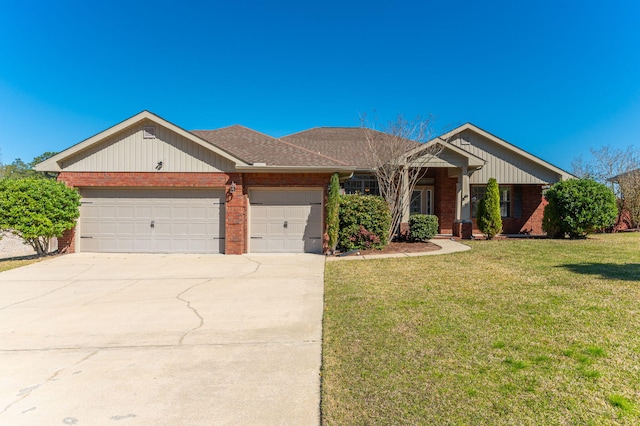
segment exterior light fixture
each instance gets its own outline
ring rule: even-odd
[[[234,192],[235,194],[236,189],[236,185],[235,181],[232,181],[230,185],[229,192],[233,194]]]
[[[160,170],[161,170],[163,166],[163,162],[161,161],[159,161],[156,166],[155,169],[159,171]]]

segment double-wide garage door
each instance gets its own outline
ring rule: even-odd
[[[322,252],[322,205],[323,193],[321,189],[289,190],[256,189],[249,192],[251,210],[250,233],[250,252],[317,253]]]
[[[220,253],[224,251],[224,207],[225,195],[223,190],[165,189],[81,189],[82,201],[80,223],[80,252],[196,253]]]

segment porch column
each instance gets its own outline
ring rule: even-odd
[[[461,173],[459,180],[461,183],[461,215],[460,219],[464,222],[470,222],[472,217],[471,212],[471,207],[470,180],[468,172],[468,168],[466,166],[462,168]]]
[[[409,187],[408,168],[404,168],[402,174],[402,196],[401,200],[402,212],[402,216],[401,223],[408,223],[410,218],[410,213],[411,195],[413,195],[409,193]]]
[[[473,226],[471,216],[470,182],[467,166],[463,166],[459,171],[457,180],[456,191],[456,219],[454,225],[454,236],[458,236],[466,239],[471,238]]]

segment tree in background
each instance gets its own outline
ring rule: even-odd
[[[67,187],[64,183],[49,179],[35,178],[25,178],[23,179],[6,179],[0,180],[0,231],[11,233],[20,237],[34,249],[39,256],[46,255],[48,251],[50,241],[52,237],[61,237],[65,231],[70,229],[74,226],[79,215],[80,195],[75,189]]]
[[[502,231],[502,220],[500,206],[500,195],[498,181],[494,178],[490,178],[487,184],[485,196],[478,204],[478,210],[476,214],[478,229],[485,235],[487,239],[491,239]]]
[[[628,219],[630,219],[630,225],[634,227],[640,227],[640,168],[638,168],[618,175],[610,179],[613,183],[617,184],[621,198],[619,201],[619,205],[621,212],[628,212]]]
[[[556,183],[548,189],[545,196],[549,204],[544,208],[543,223],[543,228],[549,236],[556,238],[563,238],[566,234],[571,238],[583,237],[597,230],[613,226],[617,217],[616,199],[612,190],[603,184],[590,179],[572,179]]]
[[[331,178],[330,183],[327,202],[327,223],[328,243],[330,252],[333,253],[337,247],[339,235],[339,227],[340,221],[339,217],[340,199],[340,191],[339,178],[337,173],[334,173]]]
[[[639,187],[640,175],[640,148],[632,146],[622,149],[616,148],[608,145],[597,149],[590,149],[592,158],[590,162],[584,162],[581,156],[576,158],[572,161],[573,174],[581,178],[589,178],[606,185],[613,191],[619,199],[620,215],[619,221],[631,221],[631,226],[640,227],[640,191]]]
[[[35,178],[46,178],[55,179],[56,174],[45,172],[39,172],[35,170],[35,166],[39,163],[57,154],[56,152],[47,152],[35,157],[30,163],[26,163],[20,158],[15,159],[11,164],[4,164],[0,165],[0,177],[10,179]]]
[[[378,183],[380,194],[388,204],[391,215],[391,224],[386,240],[391,241],[394,235],[399,232],[404,212],[408,210],[411,200],[411,195],[420,178],[426,173],[428,161],[442,151],[442,145],[437,143],[427,144],[432,138],[431,119],[418,117],[413,120],[408,120],[399,115],[395,121],[390,122],[383,126],[379,126],[376,121],[367,121],[365,117],[361,120],[368,146],[368,159]],[[420,158],[420,165],[416,166],[412,162]]]

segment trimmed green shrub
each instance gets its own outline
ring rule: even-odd
[[[409,217],[409,238],[414,241],[426,241],[431,239],[437,235],[438,229],[438,218],[434,215],[416,214]]]
[[[544,209],[543,222],[543,228],[549,236],[556,238],[563,238],[567,234],[571,238],[583,237],[597,230],[614,226],[617,216],[617,211],[615,195],[607,186],[589,179],[571,179],[556,183],[547,190],[545,197],[549,203]]]
[[[498,183],[495,178],[490,178],[487,185],[485,196],[478,204],[478,211],[476,212],[477,224],[480,231],[485,235],[487,239],[491,239],[502,231],[502,220],[500,208],[500,195]]]
[[[337,173],[334,173],[331,178],[327,202],[327,221],[328,247],[331,252],[335,251],[338,242],[340,221],[339,217],[340,203],[340,191],[339,178]]]
[[[67,186],[63,183],[48,179],[34,178],[27,178],[23,179],[4,179],[0,181],[0,231],[9,232],[20,237],[34,248],[38,255],[43,255],[47,253],[49,242],[52,237],[61,237],[64,232],[74,226],[79,215],[80,196],[76,190]]]
[[[388,205],[382,197],[370,195],[349,194],[340,196],[340,209],[339,216],[340,220],[339,229],[339,246],[344,250],[351,250],[369,248],[382,248],[388,244],[387,237],[391,222],[391,217]]]

